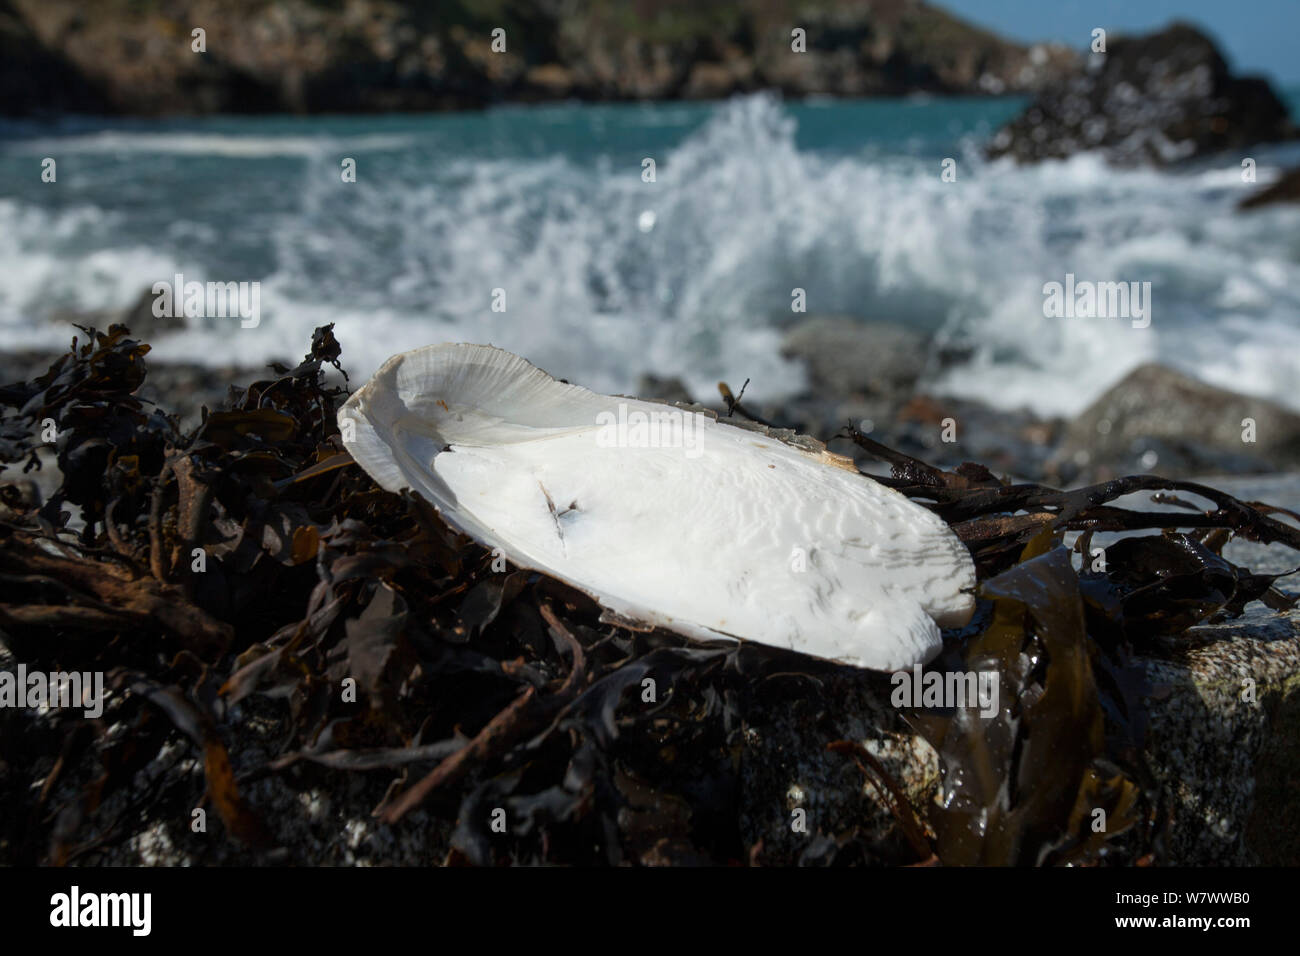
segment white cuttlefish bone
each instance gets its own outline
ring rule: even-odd
[[[339,411],[339,422],[354,460],[383,488],[396,492],[409,488],[433,504],[450,524],[523,567],[549,574],[593,596],[614,615],[702,639],[739,638],[875,670],[900,670],[932,659],[942,647],[940,627],[963,626],[973,615],[975,568],[969,551],[940,517],[859,473],[850,463],[807,438],[798,445],[694,411],[661,403],[607,396],[558,381],[520,357],[490,346],[442,343],[393,356]]]

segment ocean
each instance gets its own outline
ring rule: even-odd
[[[1023,99],[920,99],[786,103],[764,93],[712,104],[510,106],[479,113],[332,117],[224,117],[157,121],[67,118],[54,125],[0,124],[0,350],[65,348],[74,329],[54,319],[71,311],[126,308],[157,281],[260,282],[260,322],[245,329],[238,318],[190,318],[186,329],[150,338],[157,358],[225,365],[296,359],[306,350],[312,328],[333,321],[354,383],[396,351],[439,341],[488,342],[519,353],[556,375],[610,392],[634,392],[641,374],[678,377],[699,397],[712,398],[720,378],[771,401],[804,388],[804,371],[779,355],[795,289],[803,289],[807,314],[903,323],[935,333],[928,390],[1051,414],[1073,414],[1136,364],[1158,360],[1221,386],[1300,406],[1300,206],[1275,206],[1244,215],[1234,205],[1300,159],[1300,144],[1254,150],[1258,185],[1242,184],[1241,156],[1223,156],[1170,171],[1112,169],[1093,154],[1022,168],[981,158],[980,147]],[[1150,324],[1142,329],[1124,318],[1046,317],[1044,284],[1080,280],[1151,283]],[[56,183],[41,181],[44,158],[56,159]],[[343,182],[344,159],[355,159],[356,182]],[[943,181],[944,160],[955,160],[956,181]],[[654,159],[655,182],[642,179],[646,158]],[[1287,96],[1296,116],[1300,89]]]

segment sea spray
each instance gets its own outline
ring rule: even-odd
[[[27,165],[61,145],[48,137],[9,138],[0,149],[0,346],[62,349],[68,325],[41,321],[57,312],[129,307],[152,284],[180,273],[262,282],[257,335],[231,335],[229,323],[205,321],[155,341],[151,358],[259,365],[271,355],[289,356],[316,326],[333,320],[360,376],[373,371],[390,352],[437,340],[493,340],[561,375],[613,392],[631,393],[643,373],[678,376],[697,396],[711,395],[718,379],[751,380],[765,399],[777,400],[808,387],[800,367],[779,355],[794,287],[806,289],[808,316],[842,314],[864,322],[886,320],[940,333],[947,355],[970,356],[932,369],[923,387],[1052,414],[1073,414],[1132,367],[1157,359],[1219,385],[1300,404],[1300,264],[1288,252],[1300,230],[1300,210],[1281,208],[1240,216],[1240,170],[1229,166],[1187,170],[1113,169],[1093,155],[1028,167],[982,161],[977,146],[1016,106],[994,100],[793,104],[757,95],[719,104],[510,108],[474,115],[275,121],[232,120],[227,131],[113,129],[74,146],[103,169],[75,194],[24,180]],[[1097,282],[1150,281],[1160,312],[1149,328],[1044,318],[1042,286],[1069,273]],[[246,183],[249,188],[195,197],[175,158],[182,146],[186,160]],[[347,190],[338,185],[338,143],[360,137],[375,141]],[[956,182],[942,182],[936,156],[955,156],[963,172]],[[159,202],[143,205],[126,186],[144,177]],[[1257,150],[1261,177],[1285,157]],[[509,310],[491,312],[491,289],[508,292]],[[656,159],[656,182],[641,181],[645,156]]]

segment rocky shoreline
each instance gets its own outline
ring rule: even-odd
[[[829,7],[804,0],[779,0],[775,3],[641,4],[547,0],[517,6],[466,0],[427,5],[403,0],[361,0],[339,5],[297,0],[103,2],[90,7],[75,0],[0,0],[0,116],[67,112],[151,115],[160,114],[374,112],[476,108],[501,101],[711,99],[766,88],[789,95],[873,96],[915,93],[982,95],[1033,92],[1077,60],[1076,53],[1057,45],[1026,46],[1002,39],[926,3],[860,2]],[[195,52],[193,30],[203,29],[203,51]]]
[[[1027,409],[997,409],[977,400],[936,394],[925,384],[964,356],[947,353],[924,335],[892,323],[867,323],[836,316],[812,316],[792,326],[785,335],[783,355],[804,365],[808,386],[802,393],[777,400],[763,398],[761,383],[752,383],[742,398],[742,409],[768,422],[829,441],[849,423],[891,447],[950,469],[965,461],[977,461],[1006,476],[1067,486],[1091,483],[1127,474],[1156,472],[1171,477],[1266,474],[1300,469],[1300,415],[1265,399],[1227,391],[1165,366],[1150,363],[1132,370],[1072,419],[1043,417]],[[137,397],[177,414],[186,428],[200,422],[203,408],[218,409],[233,386],[243,386],[266,375],[266,367],[218,366],[148,360],[149,374]],[[724,416],[732,413],[721,395],[692,395],[678,379],[642,376],[634,396],[700,404]],[[0,384],[26,380],[44,372],[56,355],[35,352],[0,352]],[[832,448],[848,455],[854,450],[848,441],[833,442]],[[743,381],[726,383],[738,393]]]
[[[1093,483],[1128,474],[1157,472],[1170,477],[1262,474],[1300,469],[1300,416],[1268,400],[1226,391],[1163,365],[1145,364],[1129,372],[1073,419],[1042,417],[1027,409],[996,409],[976,400],[932,393],[925,384],[963,356],[949,355],[922,334],[888,323],[862,323],[848,318],[810,317],[789,329],[782,352],[806,366],[808,386],[802,394],[779,401],[765,401],[758,386],[742,401],[747,410],[768,421],[828,440],[850,423],[889,446],[950,469],[966,461],[979,461],[1001,475],[1065,486]],[[681,383],[649,381],[641,390],[644,397],[683,399]],[[726,405],[714,396],[690,396],[726,414]],[[831,446],[847,454],[852,446],[843,441]]]
[[[956,718],[942,741],[891,700],[888,676],[789,655],[719,648],[625,627],[555,582],[492,564],[488,553],[451,535],[416,501],[378,492],[343,453],[335,422],[340,344],[321,328],[294,371],[150,361],[143,386],[136,343],[104,342],[57,386],[3,388],[38,377],[57,355],[0,352],[0,394],[16,412],[0,435],[16,452],[0,482],[0,556],[10,592],[0,604],[0,672],[27,663],[109,669],[112,689],[102,726],[36,706],[0,709],[0,861],[76,865],[545,863],[814,865],[836,863],[1297,864],[1295,771],[1300,720],[1300,619],[1293,550],[1258,544],[1260,523],[1300,513],[1300,414],[1157,364],[1136,367],[1070,420],[939,395],[929,385],[968,357],[909,327],[821,314],[787,327],[781,351],[806,369],[807,388],[779,401],[731,380],[735,395],[692,395],[675,378],[643,378],[637,396],[691,402],[830,440],[845,427],[948,472],[906,463],[911,495],[989,504],[950,520],[991,564],[1004,535],[1010,568],[982,575],[983,617],[950,639],[936,672],[996,663],[1015,699],[1005,713],[1005,778],[963,771],[998,746],[973,746]],[[759,15],[713,6],[649,24],[615,5],[539,3],[527,22],[505,17],[510,53],[490,52],[488,5],[459,1],[430,14],[412,2],[268,3],[109,2],[89,13],[64,0],[0,0],[0,111],[189,112],[438,109],[530,98],[624,99],[719,96],[765,85],[794,95],[1041,90],[993,149],[1024,162],[1100,148],[1115,162],[1169,162],[1294,132],[1259,86],[1228,77],[1216,50],[1192,37],[1116,45],[1103,68],[1051,81],[1051,60],[978,33],[924,4],[876,3],[808,17],[809,58],[788,57],[787,3]],[[1151,530],[1128,556],[1099,533],[1114,562],[1073,572],[1065,549],[1109,520],[1105,490],[1008,502],[993,476],[1073,487],[1140,473],[1200,479],[1243,500],[1200,505],[1143,490],[1143,508],[1168,512],[1111,528]],[[65,428],[58,466],[21,475],[27,453],[56,464],[29,427],[48,413]],[[1140,143],[1113,94],[1126,83],[1159,107]],[[38,507],[56,492],[91,515],[60,537]],[[99,327],[125,319],[140,340],[163,335],[142,299],[128,314],[74,317]],[[402,818],[392,803],[426,772],[445,786]],[[175,413],[187,430],[208,410],[227,409],[184,446],[148,406]],[[505,806],[521,824],[506,845],[486,832],[487,808]],[[1084,509],[1059,549],[1035,551],[1068,508]],[[985,808],[976,840],[952,836],[968,799]],[[1105,807],[1115,832],[1099,838],[1071,808]],[[208,24],[209,57],[188,53],[189,24]],[[651,707],[632,690],[649,674],[668,692]],[[1290,178],[1249,203],[1297,196]],[[918,846],[907,826],[913,810],[926,822]],[[212,835],[192,824],[200,808],[211,817]],[[809,831],[791,828],[791,813],[807,813]],[[944,55],[944,24],[960,57]],[[977,778],[997,783],[981,803]]]
[[[1098,149],[1113,163],[1168,165],[1300,136],[1282,100],[1265,78],[1233,75],[1212,38],[1180,21],[1152,34],[1114,37],[1104,52],[1080,52],[1059,44],[1015,44],[925,3],[862,2],[829,10],[803,0],[762,5],[718,4],[686,12],[663,2],[624,8],[616,4],[546,0],[506,9],[473,0],[438,5],[436,11],[402,0],[355,0],[342,8],[300,0],[251,0],[219,6],[186,0],[102,4],[91,14],[74,0],[0,0],[0,117],[52,119],[68,114],[143,116],[408,112],[478,109],[501,103],[715,100],[766,89],[788,97],[894,97],[912,94],[985,96],[1030,95],[1031,103],[985,145],[986,155],[1030,163]],[[1296,169],[1245,198],[1242,210],[1297,200]]]

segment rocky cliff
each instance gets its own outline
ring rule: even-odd
[[[397,0],[101,0],[91,7],[76,0],[0,0],[0,114],[17,115],[75,111],[153,115],[222,112],[339,112],[465,108],[506,100],[623,100],[719,97],[760,88],[777,89],[790,96],[1034,92],[1077,59],[1061,47],[1023,47],[958,20],[938,8],[913,0],[764,0],[702,4],[684,0],[441,0],[436,4]],[[804,30],[801,52],[792,50],[794,29]],[[203,52],[194,51],[196,29],[203,30]]]

